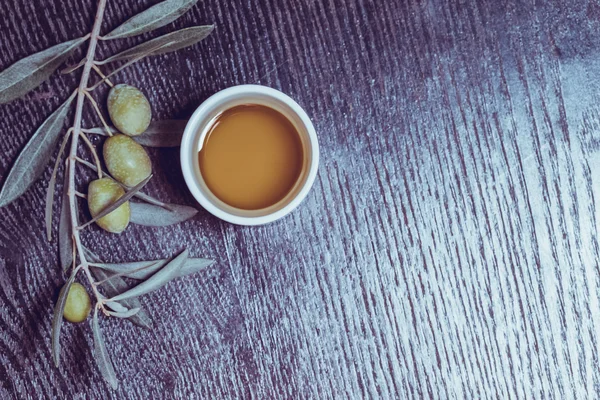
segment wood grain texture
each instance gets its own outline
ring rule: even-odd
[[[92,229],[83,240],[109,262],[168,257],[187,246],[192,256],[214,258],[219,263],[208,273],[182,279],[143,299],[156,321],[154,331],[143,331],[123,321],[103,320],[101,324],[121,382],[114,393],[101,379],[90,354],[93,344],[89,325],[66,325],[62,335],[64,369],[53,368],[50,352],[51,309],[62,281],[55,244],[45,241],[43,225],[44,192],[51,168],[21,199],[0,211],[0,398],[217,398],[221,399],[362,398],[596,398],[600,392],[599,346],[600,312],[600,248],[598,239],[600,184],[600,79],[600,3],[596,0],[538,2],[528,1],[305,0],[289,1],[203,0],[180,20],[143,38],[196,24],[216,23],[216,30],[206,42],[175,54],[150,58],[120,73],[117,80],[139,86],[148,94],[156,119],[185,118],[208,96],[233,84],[256,83],[278,88],[297,100],[313,119],[321,143],[322,163],[314,188],[299,209],[281,221],[264,227],[239,227],[223,223],[203,211],[192,220],[170,228],[130,227],[125,235],[114,236]],[[96,6],[93,0],[0,1],[0,69],[33,52],[88,32]],[[0,107],[0,181],[4,177],[35,128],[65,99],[78,80],[76,75],[54,77],[24,99]],[[150,151],[156,173],[148,188],[148,193],[169,203],[196,204],[183,183],[176,148]],[[109,0],[104,33],[157,0],[120,2]],[[104,44],[99,53],[105,56],[139,42],[139,37]],[[96,125],[88,109],[86,125]]]

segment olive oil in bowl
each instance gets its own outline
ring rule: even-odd
[[[219,199],[230,206],[244,210],[260,210],[277,204],[292,190],[302,173],[305,156],[300,135],[292,123],[283,115],[270,107],[262,105],[238,105],[223,112],[215,121],[204,138],[198,157],[201,174],[209,190]]]

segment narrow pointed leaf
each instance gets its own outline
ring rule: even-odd
[[[104,136],[108,136],[107,132],[105,127],[93,127],[95,128],[82,129],[83,132],[87,134],[92,134]],[[118,134],[120,133],[115,127],[109,126],[109,129],[112,134]]]
[[[174,204],[168,204],[170,210],[150,204],[144,203],[132,203],[130,205],[131,212],[130,221],[135,224],[147,226],[152,226],[159,227],[171,225],[185,221],[195,216],[198,212],[198,210],[192,207]]]
[[[150,261],[143,261],[123,263],[101,263],[94,265],[97,267],[115,274],[119,274],[123,273],[126,277],[137,279],[145,279],[150,276],[165,265],[169,260],[152,260]]]
[[[92,324],[92,328],[94,340],[94,355],[98,366],[103,377],[110,385],[115,390],[118,386],[118,382],[115,371],[106,348],[102,334],[100,330],[98,318],[98,308],[95,308]]]
[[[121,277],[114,277],[102,284],[101,290],[109,297],[115,296],[128,290],[129,288],[126,282]],[[152,320],[148,313],[142,308],[138,313],[127,320],[141,327],[148,329],[152,329]],[[142,306],[139,300],[135,298],[120,301],[121,304],[130,309],[137,308],[141,308]],[[99,281],[106,279],[111,275],[99,268],[89,268],[96,279]],[[99,258],[86,249],[86,256],[94,262],[100,262]]]
[[[187,259],[179,273],[179,277],[187,276],[206,269],[214,264],[215,262],[214,260],[198,258]]]
[[[45,210],[45,218],[47,238],[50,242],[52,239],[52,225],[53,207],[57,173],[58,168],[60,164],[64,150],[70,136],[69,134],[66,134],[61,144],[54,166],[47,190]]]
[[[82,44],[87,38],[83,37],[56,45],[47,49],[24,58],[18,61],[0,73],[0,103],[6,103],[22,96],[38,86],[50,76],[71,53],[74,50]]]
[[[74,97],[72,95],[69,99],[47,118],[45,122],[39,127],[20,154],[8,175],[0,192],[0,207],[7,205],[23,194],[37,179],[41,175],[53,153],[55,145],[61,131],[71,103]]]
[[[166,203],[161,202],[161,201],[150,196],[142,192],[135,193],[135,197],[148,203],[170,210],[170,206]]]
[[[188,120],[162,120],[160,121],[152,121],[144,133],[138,136],[132,137],[135,141],[144,146],[149,147],[176,147],[180,146],[183,133],[187,124]],[[86,133],[96,134],[106,136],[106,131],[104,127],[96,127],[89,129],[84,129]],[[116,128],[110,127],[111,133],[119,133]]]
[[[52,354],[55,365],[59,368],[60,362],[60,335],[63,319],[64,309],[70,288],[74,281],[77,271],[75,269],[68,280],[62,288],[60,292],[56,303],[54,309],[52,325],[52,333],[51,337],[52,347]]]
[[[161,36],[138,45],[112,56],[101,62],[103,64],[116,61],[129,60],[137,58],[141,56],[150,56],[163,54],[179,50],[183,48],[188,47],[197,43],[207,37],[214,29],[214,25],[206,25],[187,28],[180,30]]]
[[[170,281],[178,276],[183,265],[188,256],[188,250],[186,249],[178,256],[149,278],[136,286],[125,292],[112,298],[111,301],[117,301],[141,296],[162,287]]]
[[[84,246],[83,247],[83,251],[84,249],[85,256],[88,262],[99,263],[101,262],[101,260],[99,256]],[[102,280],[106,278],[100,278],[96,277],[97,280]]]
[[[124,319],[129,318],[137,314],[140,310],[140,308],[136,308],[122,312],[109,312],[110,315],[113,316]]]
[[[120,304],[120,303],[112,301],[110,301],[106,303],[106,305],[116,312],[127,312],[128,310],[129,309],[125,307]]]
[[[146,131],[142,135],[136,136],[133,139],[143,146],[152,147],[180,147],[182,136],[188,121],[186,120],[164,120],[152,122]]]
[[[73,235],[69,202],[69,198],[67,194],[68,188],[68,174],[66,170],[65,172],[62,198],[61,203],[61,211],[59,221],[59,231],[58,235],[59,247],[59,256],[62,269],[64,273],[70,268],[73,262]]]
[[[143,33],[148,32],[168,24],[172,22],[187,12],[190,8],[196,4],[198,0],[166,0],[151,7],[128,20],[111,32],[103,37],[105,39],[117,39],[135,36]]]
[[[97,267],[116,274],[120,273],[124,273],[124,276],[135,279],[142,280],[147,279],[155,273],[170,261],[169,259],[161,259],[157,260],[123,263],[108,263],[98,264]],[[214,260],[199,258],[188,258],[184,263],[177,277],[183,277],[208,268],[214,264]]]
[[[80,229],[82,229],[93,223],[99,219],[109,214],[115,210],[134,196],[139,190],[145,186],[152,177],[152,174],[145,179],[137,185],[130,189],[122,196],[102,211],[93,218],[81,226],[80,225]]]

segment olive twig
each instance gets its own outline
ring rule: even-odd
[[[88,196],[80,192],[76,191],[75,194],[77,196],[81,198],[82,198],[86,199],[87,197]]]
[[[97,171],[97,167],[93,164],[88,161],[83,159],[79,157],[76,157],[75,160],[76,161],[89,168],[95,171]]]
[[[96,150],[92,143],[89,140],[85,133],[81,132],[81,137],[88,147],[96,164],[98,177],[100,180],[102,177],[102,173],[101,164]]]
[[[101,112],[97,103],[88,91],[84,89],[83,91],[85,95],[91,103],[96,112],[97,115],[101,121],[108,135],[109,136],[113,136],[112,132],[110,128],[104,118]]]
[[[92,30],[89,36],[90,40],[77,93],[77,99],[69,159],[73,161],[77,157],[78,141],[81,131],[82,116],[85,99],[85,90],[88,85],[91,70],[94,62],[95,54],[107,0],[99,0]],[[73,260],[78,256],[91,286],[94,281],[87,266],[87,261],[83,246],[80,237],[80,233],[77,229],[77,205],[75,185],[76,162],[69,162],[68,175],[68,188],[67,192],[69,201],[70,221],[72,230],[73,250],[74,255]],[[99,301],[101,298],[100,293],[95,289],[94,294]]]
[[[63,75],[71,73],[75,71],[84,66],[87,60],[88,59],[84,58],[79,63],[72,65],[69,66],[63,69],[60,73]]]
[[[91,91],[93,91],[105,81],[106,81],[111,77],[127,67],[142,59],[145,56],[140,56],[131,60],[112,71],[98,82],[93,85],[93,86],[88,89]]]
[[[114,85],[110,80],[109,77],[104,74],[97,65],[94,64],[92,67],[94,70],[102,79],[100,82],[106,82],[111,88],[115,86]],[[96,85],[93,86],[96,87]]]

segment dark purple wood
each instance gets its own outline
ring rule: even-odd
[[[311,0],[203,1],[173,24],[137,38],[101,43],[99,58],[161,33],[197,24],[216,23],[215,31],[205,42],[174,54],[149,58],[119,73],[114,80],[138,86],[149,96],[155,119],[187,118],[202,101],[220,89],[243,83],[257,83],[280,89],[298,101],[313,119],[321,143],[322,162],[314,188],[299,209],[279,222],[264,227],[238,227],[219,221],[203,210],[192,220],[170,228],[131,227],[121,235],[109,235],[94,227],[83,238],[90,248],[110,262],[169,257],[187,247],[195,257],[214,258],[218,263],[209,272],[181,279],[141,300],[155,319],[155,329],[147,332],[121,320],[103,319],[101,323],[121,383],[113,392],[102,379],[91,355],[93,348],[90,324],[64,325],[62,369],[53,366],[50,349],[51,310],[64,279],[58,266],[57,245],[45,240],[43,214],[45,191],[52,167],[23,197],[0,211],[0,398],[259,398],[593,398],[600,389],[598,355],[600,265],[596,197],[600,195],[600,119],[598,115],[600,4],[597,0],[540,2]],[[0,71],[26,55],[89,32],[97,3],[92,0],[0,0]],[[24,98],[0,107],[0,183],[36,127],[65,99],[78,83],[79,75],[55,76]],[[166,202],[196,205],[181,176],[177,149],[151,149],[155,174],[146,192]],[[158,1],[154,0],[109,1],[103,33]],[[85,110],[85,126],[99,125],[90,109]],[[94,94],[103,100],[107,89]]]

